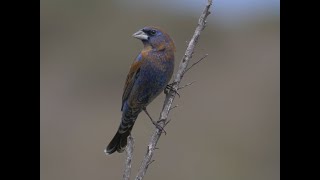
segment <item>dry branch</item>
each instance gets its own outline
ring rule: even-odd
[[[134,145],[134,140],[132,136],[130,134],[127,139],[126,153],[127,157],[126,155],[125,168],[123,175],[123,180],[130,180],[131,169],[133,153]]]
[[[172,87],[169,92],[166,96],[161,114],[159,120],[157,124],[163,128],[164,128],[167,123],[168,116],[174,99],[179,87],[179,85],[187,69],[189,61],[191,60],[194,50],[201,33],[206,25],[206,21],[207,17],[210,13],[210,8],[212,4],[212,0],[208,0],[207,4],[200,17],[196,29],[192,38],[189,43],[184,56],[181,61],[177,72],[175,75],[174,82],[172,83]],[[145,155],[135,179],[138,180],[142,180],[149,166],[152,161],[153,154],[156,148],[157,143],[163,131],[159,128],[156,128],[151,138],[147,149],[147,153]],[[201,59],[190,67],[190,68],[199,62],[207,56]]]

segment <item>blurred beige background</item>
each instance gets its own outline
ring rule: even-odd
[[[167,0],[162,2],[141,0],[136,1],[68,0],[41,0],[41,70],[41,155],[41,180],[102,180],[121,179],[125,155],[116,153],[112,156],[106,157],[103,151],[115,133],[120,121],[121,114],[120,109],[123,85],[130,65],[142,47],[142,43],[130,36],[146,25],[156,25],[164,28],[174,39],[177,47],[176,58],[176,68],[185,51],[186,41],[190,40],[206,0],[181,0],[173,2]],[[187,180],[200,179],[241,180],[280,180],[280,42],[280,20],[277,6],[269,9],[263,3],[261,7],[250,6],[238,13],[233,10],[243,1],[229,1],[214,1],[213,12],[209,17],[208,26],[202,34],[193,59],[194,62],[208,52],[208,57],[185,75],[182,84],[197,81],[194,85],[180,91],[181,98],[176,98],[174,104],[180,105],[169,114],[172,120],[166,128],[168,134],[160,139],[153,163],[146,174],[145,179],[183,179]],[[135,144],[133,164],[133,176],[136,171],[146,150],[146,146],[154,129],[146,115],[142,113],[136,123],[132,133],[135,138]],[[165,95],[161,95],[149,106],[149,111],[154,118],[158,118]],[[250,0],[247,4],[256,2],[260,0]]]

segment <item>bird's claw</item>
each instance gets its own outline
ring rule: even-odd
[[[166,136],[166,132],[163,127],[158,124],[159,123],[162,121],[166,121],[164,120],[159,120],[156,122],[154,121],[148,112],[145,106],[143,109],[142,107],[143,110],[147,115],[151,121],[156,127],[158,129],[159,129],[162,133],[163,131]]]
[[[166,132],[163,127],[158,124],[160,121],[157,121],[157,123],[153,122],[153,123],[156,127],[158,129],[166,135]]]
[[[170,91],[174,91],[178,96],[180,99],[180,93],[179,95],[178,91],[173,88],[174,83],[170,83],[172,84],[168,84],[164,90],[164,93],[167,95]]]

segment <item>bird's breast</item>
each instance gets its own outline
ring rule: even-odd
[[[156,86],[159,88],[163,88],[168,82],[171,78],[174,68],[174,61],[173,56],[169,56],[165,53],[149,53],[147,58],[143,65],[141,66],[140,71],[140,76],[144,79],[140,79],[145,83],[149,85]]]

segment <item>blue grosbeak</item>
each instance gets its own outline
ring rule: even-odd
[[[107,154],[111,154],[117,151],[122,153],[127,144],[127,139],[140,112],[146,109],[146,106],[152,102],[166,87],[173,74],[174,66],[174,58],[175,46],[173,41],[167,33],[157,27],[146,27],[133,34],[134,37],[142,41],[144,47],[131,66],[126,80],[122,100],[122,105],[121,109],[122,113],[122,117],[120,125],[117,132],[108,146],[105,151]]]

